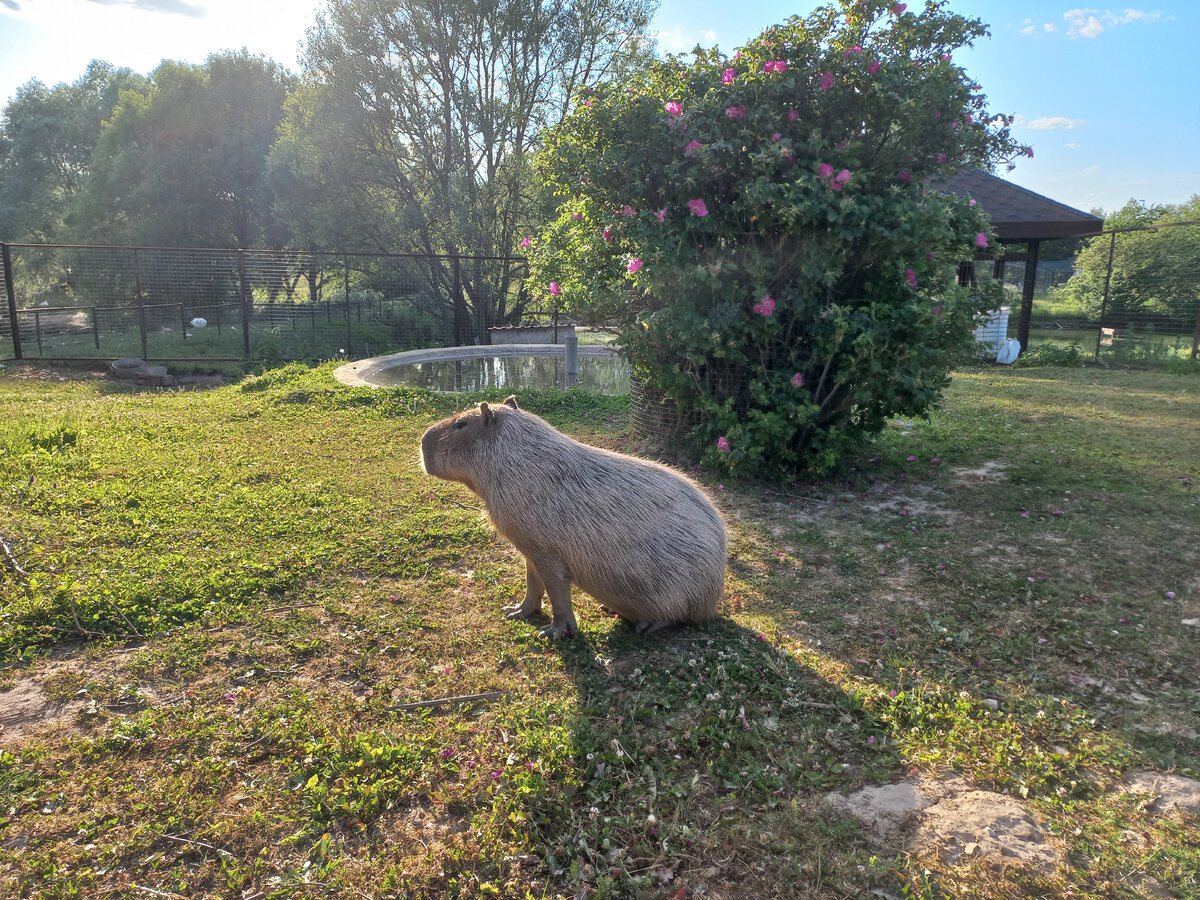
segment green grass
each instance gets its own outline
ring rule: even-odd
[[[970,370],[956,374],[944,408],[928,421],[895,423],[836,482],[744,485],[700,475],[731,522],[731,557],[723,616],[711,625],[640,638],[577,593],[578,638],[555,646],[498,613],[522,588],[521,560],[491,532],[470,492],[421,473],[416,443],[430,421],[479,398],[342,388],[322,369],[292,365],[227,387],[191,392],[141,389],[83,375],[0,374],[0,532],[13,554],[0,562],[0,688],[39,684],[49,701],[72,704],[66,729],[34,729],[0,751],[0,893],[6,896],[387,897],[593,897],[952,896],[1139,897],[1147,874],[1174,897],[1200,893],[1200,847],[1195,816],[1156,813],[1118,788],[1126,771],[1157,767],[1200,779],[1199,629],[1181,624],[1199,617],[1200,391],[1194,376],[1084,369]],[[1057,873],[992,872],[874,846],[861,827],[816,803],[818,795],[913,773],[949,773],[1024,801],[1066,852]],[[587,442],[632,451],[627,400],[578,393],[524,392],[521,404]],[[401,703],[491,692],[501,697],[434,709],[397,710]]]

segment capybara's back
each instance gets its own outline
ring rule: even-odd
[[[513,397],[502,406],[483,405],[433,425],[422,439],[422,460],[428,474],[464,483],[482,499],[497,530],[526,557],[529,586],[524,603],[510,612],[525,617],[540,610],[543,587],[550,595],[555,615],[546,632],[560,638],[576,629],[568,595],[572,581],[607,607],[645,630],[672,623],[704,621],[714,615],[722,593],[727,555],[725,526],[719,513],[691,480],[661,465],[581,444],[562,434],[540,418],[517,408]]]

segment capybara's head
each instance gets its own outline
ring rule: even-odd
[[[477,493],[475,478],[481,467],[497,465],[491,458],[491,449],[496,443],[496,432],[503,414],[482,401],[477,408],[467,410],[438,422],[428,428],[421,441],[421,459],[424,470],[429,474],[439,478],[461,482]],[[516,398],[511,396],[504,401],[504,405],[513,409],[518,409]]]

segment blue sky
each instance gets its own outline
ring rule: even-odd
[[[992,112],[1018,115],[1015,136],[1034,147],[1035,155],[1006,176],[1018,184],[1080,209],[1116,209],[1132,198],[1154,203],[1181,203],[1200,188],[1200,0],[1171,0],[1138,7],[1092,7],[1036,0],[951,0],[950,9],[988,22],[993,36],[955,58],[984,89]],[[245,47],[295,69],[298,50],[322,0],[0,0],[0,98],[9,99],[19,86],[35,76],[48,84],[76,80],[93,57],[148,73],[165,57],[200,63],[210,52]],[[709,0],[663,0],[653,25],[663,52],[687,51],[698,43],[731,51],[766,27],[819,6],[810,0],[745,0],[739,4]]]

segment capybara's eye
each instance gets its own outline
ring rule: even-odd
[[[469,420],[465,418],[461,418],[456,420],[453,426],[454,429],[457,430],[465,427],[469,424]]]

